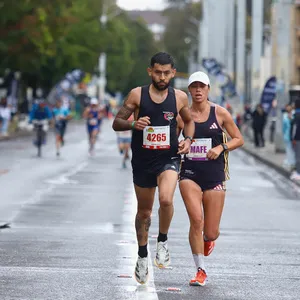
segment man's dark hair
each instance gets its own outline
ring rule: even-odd
[[[156,63],[161,65],[165,65],[170,64],[173,69],[174,67],[174,62],[173,58],[170,54],[163,52],[158,52],[160,53],[156,53],[151,59],[151,67],[155,67],[154,66]]]

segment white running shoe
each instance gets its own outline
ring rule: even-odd
[[[135,277],[137,282],[141,284],[145,284],[147,282],[148,278],[148,257],[142,258],[139,255],[138,257],[135,270]]]
[[[156,256],[154,260],[155,265],[159,268],[163,268],[167,267],[170,263],[170,257],[167,244],[167,241],[163,242],[158,242],[157,245],[157,251]]]

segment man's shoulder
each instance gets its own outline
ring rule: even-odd
[[[130,92],[131,95],[140,95],[141,93],[142,87],[140,86],[133,88]]]
[[[142,87],[138,86],[140,87],[136,87],[131,90],[128,95],[128,99],[129,98],[135,102],[136,101],[138,102],[140,100],[142,91]]]
[[[185,91],[179,89],[175,89],[174,87],[174,91],[176,98],[177,99],[181,100],[182,99],[187,99],[187,95]]]

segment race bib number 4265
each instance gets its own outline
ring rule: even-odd
[[[170,127],[168,126],[148,126],[144,128],[143,133],[143,148],[152,149],[169,149],[170,147]]]

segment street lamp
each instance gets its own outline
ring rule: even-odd
[[[106,75],[106,53],[102,52],[99,57],[98,62],[99,77],[98,80],[98,92],[99,102],[104,103],[105,94],[105,90],[107,82]],[[104,30],[105,30],[108,19],[107,14],[107,8],[105,4],[103,3],[102,15],[101,15],[99,19],[102,26]]]

